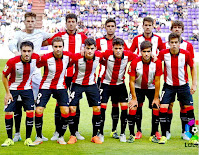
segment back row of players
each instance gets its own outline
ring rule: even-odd
[[[79,120],[80,116],[79,101],[82,97],[82,93],[85,92],[88,100],[89,106],[93,107],[93,119],[92,117],[93,129],[92,142],[100,144],[105,141],[103,132],[106,108],[109,97],[111,96],[112,106],[112,128],[111,137],[118,139],[122,142],[126,142],[125,130],[128,119],[130,135],[127,141],[131,143],[142,137],[141,123],[142,119],[142,107],[146,95],[149,100],[149,106],[152,110],[152,128],[150,141],[163,144],[171,137],[170,128],[172,117],[172,106],[177,92],[181,108],[180,115],[182,123],[182,138],[188,140],[193,131],[185,131],[185,125],[190,121],[194,122],[193,102],[192,95],[196,90],[197,84],[196,75],[196,71],[193,60],[194,56],[193,46],[179,36],[183,33],[184,27],[182,21],[173,21],[168,43],[163,43],[160,37],[152,33],[154,20],[148,16],[143,19],[143,25],[144,33],[135,37],[129,50],[123,40],[115,37],[116,23],[114,19],[108,19],[105,24],[107,34],[102,38],[95,40],[88,38],[82,33],[78,33],[76,28],[77,24],[77,16],[69,13],[66,17],[66,32],[60,32],[56,34],[49,34],[35,28],[36,20],[36,14],[29,12],[25,14],[25,30],[17,32],[14,39],[9,43],[9,48],[16,56],[8,61],[3,72],[2,80],[6,90],[5,101],[5,121],[8,138],[1,146],[9,146],[21,140],[20,131],[20,125],[22,113],[21,108],[23,104],[26,114],[26,136],[25,145],[32,146],[40,144],[48,139],[42,135],[43,113],[45,107],[51,95],[57,100],[55,111],[55,122],[56,130],[51,140],[57,140],[58,143],[65,144],[64,135],[68,123],[71,134],[68,144],[72,144],[79,140],[85,139],[78,131]],[[129,68],[130,82],[130,96],[128,102],[128,95],[124,81],[127,64],[133,60]],[[34,111],[34,100],[36,101],[35,124],[37,135],[35,142],[30,139],[33,123]],[[162,74],[162,68],[161,61],[164,61],[164,78],[165,82],[160,100],[159,101],[160,78]],[[40,56],[38,55],[42,45],[52,45],[53,52]],[[121,133],[119,137],[116,131],[119,118],[119,102],[121,107]],[[188,84],[187,65],[191,67],[192,83],[191,89]],[[95,74],[98,64],[100,64],[100,68],[97,86],[95,83]],[[12,141],[13,113],[15,111],[15,136]],[[41,70],[37,69],[44,66],[44,74],[41,81]],[[161,125],[162,138],[158,130],[159,121]],[[71,88],[69,99],[67,93],[67,88]],[[134,133],[135,122],[137,126],[137,134]],[[34,88],[32,93],[31,85]],[[9,80],[6,78],[10,75]],[[137,50],[137,54],[133,53]]]

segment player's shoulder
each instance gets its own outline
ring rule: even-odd
[[[47,53],[42,56],[43,59],[48,59],[53,57],[53,52],[49,52],[51,53]]]
[[[160,65],[162,64],[160,63],[162,63],[160,59],[157,59],[155,62],[153,61],[157,66]]]
[[[161,37],[159,35],[155,34],[152,35],[161,39]]]
[[[188,42],[190,41],[184,40],[182,41],[188,45],[186,46],[193,46],[192,43]]]
[[[182,49],[180,49],[180,53],[185,54],[189,54],[190,52],[186,50]]]
[[[105,54],[112,55],[113,55],[113,50],[109,49],[105,51]]]
[[[76,34],[80,34],[82,36],[87,37],[85,33],[81,32],[80,32]]]
[[[34,59],[38,59],[40,57],[37,53],[33,53],[31,58]]]
[[[65,32],[59,32],[53,35],[55,36],[52,37],[61,37],[66,34],[68,33]]]
[[[95,51],[95,56],[100,57],[104,56],[103,55],[102,52],[98,51]]]
[[[131,63],[132,65],[136,65],[138,62],[142,61],[142,56],[138,56],[138,57],[134,59]]]
[[[11,58],[6,62],[9,64],[13,64],[17,63],[21,61],[21,55],[17,55],[19,56],[16,56],[12,58]]]

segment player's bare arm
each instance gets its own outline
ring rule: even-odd
[[[197,88],[197,77],[196,68],[194,64],[193,67],[190,67],[192,78],[192,84],[190,90],[191,94],[194,94]]]
[[[6,76],[7,75],[2,74],[2,81],[5,88],[6,92],[4,99],[4,104],[7,105],[9,100],[13,101],[13,98],[10,92],[8,84],[8,80]]]
[[[152,108],[154,104],[156,105],[159,110],[160,104],[159,94],[160,86],[160,76],[155,76],[155,92],[154,99],[152,103]]]
[[[130,80],[129,84],[132,97],[132,98],[129,102],[129,108],[132,109],[134,108],[132,107],[138,107],[137,96],[136,98],[135,87],[135,76],[130,76]]]

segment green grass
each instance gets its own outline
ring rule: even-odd
[[[151,112],[148,108],[148,101],[145,102],[143,108],[143,118],[142,125],[143,135],[142,139],[138,140],[131,144],[127,143],[122,143],[115,139],[109,137],[111,129],[111,106],[110,102],[109,102],[106,114],[105,131],[104,129],[105,141],[102,145],[95,144],[90,142],[91,137],[92,133],[92,125],[91,121],[92,117],[92,108],[89,108],[85,97],[80,101],[81,116],[79,130],[86,139],[82,141],[78,141],[76,144],[63,146],[56,143],[52,141],[45,142],[39,146],[33,147],[28,147],[23,145],[25,138],[25,113],[23,113],[23,119],[21,125],[21,129],[22,141],[14,144],[16,145],[5,148],[0,147],[0,154],[64,154],[177,154],[198,154],[198,147],[185,147],[185,142],[189,142],[180,139],[181,131],[181,125],[179,115],[179,103],[175,101],[173,112],[174,110],[171,130],[172,138],[164,145],[155,144],[148,141],[150,135],[151,129]],[[55,129],[54,122],[54,116],[55,100],[51,99],[47,105],[44,114],[44,118],[43,135],[50,139],[53,134]],[[4,114],[3,110],[4,106],[4,97],[5,93],[4,88],[2,82],[0,82],[0,91],[1,89],[0,98],[0,137],[0,144],[2,144],[7,137],[4,120]],[[194,100],[195,114],[198,119],[198,90],[193,96]],[[0,71],[2,71],[7,60],[0,60]],[[65,137],[66,142],[69,138],[69,131],[67,130]],[[33,127],[32,139],[34,140],[36,133]],[[127,138],[129,135],[128,126],[126,132]],[[118,127],[118,133],[120,130],[120,121]],[[197,71],[198,69],[198,63],[197,65]],[[127,78],[128,83],[128,75]]]

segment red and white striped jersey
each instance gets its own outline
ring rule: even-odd
[[[128,51],[124,51],[123,54],[122,58],[116,58],[113,53],[113,50],[108,50],[103,53],[105,61],[105,71],[101,79],[101,82],[106,84],[113,85],[119,85],[123,83],[124,83],[126,69],[128,62],[132,61],[133,60],[137,57],[137,55],[133,53]]]
[[[155,80],[155,76],[161,76],[162,74],[162,64],[160,60],[158,60],[155,62],[154,63],[152,59],[149,63],[145,63],[142,61],[142,57],[135,58],[137,59],[133,61],[129,67],[128,74],[131,76],[135,76],[135,88],[144,89],[155,89],[155,85],[154,80]]]
[[[130,48],[130,51],[135,52],[136,48],[137,49],[137,53],[140,57],[141,55],[141,51],[140,46],[143,41],[150,41],[152,44],[152,54],[157,56],[160,53],[158,52],[166,48],[162,41],[161,37],[155,34],[152,34],[151,38],[146,38],[145,39],[144,34],[142,34],[137,36],[133,39],[133,40],[132,44]]]
[[[62,58],[57,59],[57,58],[54,57],[53,52],[43,55],[40,60],[38,65],[36,66],[40,67],[44,66],[44,72],[41,83],[40,84],[40,89],[66,89],[65,78],[65,73],[67,68],[69,64],[70,58],[72,58],[72,53],[64,51],[63,54]]]
[[[75,64],[75,71],[72,82],[77,84],[84,85],[92,85],[96,83],[95,79],[96,77],[96,69],[99,63],[103,61],[103,54],[101,52],[97,52],[96,50],[94,58],[91,60],[84,59],[86,58],[80,55],[82,54],[75,54],[75,58],[73,60]]]
[[[188,66],[193,67],[193,60],[191,56],[190,57],[190,52],[186,51],[182,49],[180,49],[179,53],[176,55],[174,55],[170,53],[170,49],[166,49],[161,51],[160,52],[158,58],[162,61],[164,61],[164,79],[167,84],[173,86],[180,86],[186,84],[188,81],[187,65],[190,65]]]
[[[32,76],[35,70],[39,60],[39,55],[35,53],[33,53],[31,57],[31,61],[29,62],[22,62],[21,57],[22,56],[17,56],[8,60],[5,67],[3,71],[3,74],[6,76],[10,75],[9,80],[9,89],[12,90],[27,90],[32,88]]]
[[[104,37],[96,39],[96,44],[97,50],[101,51],[102,52],[103,52],[107,50],[112,50],[113,47],[112,42],[115,37],[111,39],[106,38],[106,36],[104,36]],[[99,75],[97,75],[101,78],[104,73],[105,69],[105,66],[101,65],[100,66]],[[125,42],[124,45],[124,50],[129,50]]]
[[[189,51],[192,58],[194,58],[194,50],[193,46],[190,42],[183,40],[182,40],[180,44],[180,48],[185,50]],[[164,42],[166,49],[167,49],[171,48],[170,47],[168,42],[166,42],[165,44]]]
[[[87,38],[87,36],[83,33],[68,34],[67,32],[59,32],[56,34],[51,38],[47,40],[50,45],[52,44],[52,40],[56,37],[62,37],[62,38],[64,41],[64,51],[70,51],[72,53],[80,53],[82,46]],[[65,76],[70,77],[72,77],[74,73],[74,66],[72,66],[68,68]]]

